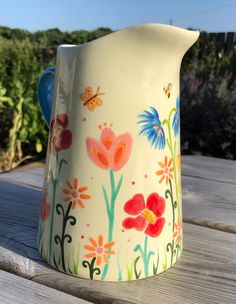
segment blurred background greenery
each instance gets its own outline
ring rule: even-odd
[[[47,142],[48,130],[37,102],[37,83],[40,75],[44,69],[55,64],[57,46],[61,44],[81,44],[113,32],[108,28],[99,28],[93,31],[80,30],[69,32],[63,32],[57,29],[52,29],[44,31],[38,31],[33,33],[23,30],[0,27],[0,156],[0,172],[10,170],[25,161],[34,161],[45,157]],[[234,48],[226,51],[223,44],[217,45],[214,39],[206,39],[206,34],[202,33],[199,40],[185,56],[181,69],[181,140],[182,152],[186,154],[200,154],[223,158],[236,159],[236,52]]]

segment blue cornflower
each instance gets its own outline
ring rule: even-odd
[[[178,97],[176,100],[176,111],[174,115],[172,123],[172,127],[174,131],[174,135],[177,136],[179,132],[180,128],[180,101]]]
[[[146,136],[148,140],[155,149],[159,149],[160,150],[164,148],[166,143],[165,140],[165,134],[161,124],[161,122],[159,118],[159,115],[156,109],[152,107],[150,107],[150,111],[145,110],[142,114],[141,114],[137,116],[141,119],[137,122],[143,124],[139,133],[139,135],[141,135]]]

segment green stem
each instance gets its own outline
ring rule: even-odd
[[[70,215],[71,208],[72,206],[72,202],[70,202],[65,213],[64,210],[63,206],[61,204],[57,204],[56,209],[58,215],[61,215],[61,210],[62,212],[63,218],[63,222],[61,236],[57,235],[55,235],[55,240],[56,244],[60,244],[61,254],[62,267],[64,271],[65,272],[66,272],[65,261],[65,253],[64,249],[65,245],[65,241],[67,238],[67,242],[70,243],[72,242],[72,238],[70,234],[66,234],[66,229],[67,223],[70,219],[70,225],[75,225],[76,223],[76,219],[74,216]]]
[[[56,192],[57,188],[58,178],[60,174],[63,164],[67,164],[67,161],[63,159],[62,158],[59,164],[59,153],[56,153],[56,173],[54,178],[51,169],[50,173],[52,181],[53,192],[52,197],[52,209],[50,225],[49,245],[49,259],[51,264],[52,262],[52,257],[53,259],[52,252],[53,241],[54,231],[54,218],[55,210],[56,196]]]
[[[116,260],[118,272],[118,281],[122,281],[122,271],[119,260],[120,250],[119,250],[117,254],[117,259]]]
[[[154,275],[157,274],[158,270],[159,262],[159,250],[157,250],[157,259],[156,266],[154,262],[153,263],[153,273]]]
[[[52,201],[52,206],[51,211],[52,209],[50,225],[49,243],[49,258],[51,264],[52,262],[52,249],[54,229],[54,221],[55,203],[56,194],[57,184],[57,179],[54,179],[52,175],[53,196]]]
[[[178,243],[176,246],[177,253],[176,256],[176,260],[178,260],[179,254],[180,245]]]
[[[145,277],[148,277],[149,273],[149,262],[152,255],[154,255],[154,252],[152,251],[148,251],[147,246],[148,240],[148,236],[145,236],[143,251],[142,249],[140,245],[141,244],[137,244],[134,250],[135,252],[139,250],[142,257],[144,269],[144,273]]]
[[[175,153],[176,151],[176,140],[175,143],[174,150],[173,148],[171,132],[171,118],[172,114],[176,112],[176,108],[173,108],[170,113],[168,119],[168,120],[166,119],[163,121],[163,125],[167,123],[168,131],[169,140],[167,141],[168,145],[171,155],[173,163],[174,171],[175,190],[176,194],[176,198],[178,209],[178,216],[180,219],[180,207],[178,189],[177,178],[176,161]]]
[[[169,183],[170,189],[167,189],[165,193],[165,196],[167,200],[170,196],[172,207],[172,214],[173,218],[172,227],[172,232],[174,233],[175,215],[175,208],[177,207],[177,203],[175,200],[174,202],[173,191],[171,179],[169,179]],[[166,248],[168,253],[171,249],[171,265],[173,264],[173,260],[175,253],[176,255],[176,250],[174,248],[174,240],[173,238],[172,243],[168,243]]]
[[[147,244],[148,238],[149,237],[145,236],[144,247],[144,269],[145,277],[149,276],[148,275],[148,265],[147,261],[148,263],[147,258]]]
[[[171,196],[170,194],[172,206],[173,220],[173,222],[172,229],[174,233],[175,216],[176,201],[174,201],[173,195],[173,191],[171,179],[169,179],[170,190]]]
[[[172,266],[173,262],[174,252],[174,240],[172,240],[172,243],[169,242],[166,247],[167,248],[167,252],[169,252],[171,249],[171,261],[170,265]]]
[[[138,279],[139,279],[139,278],[141,274],[141,269],[138,273],[137,267],[137,264],[140,258],[140,256],[139,256],[135,259],[134,264],[134,268],[135,278]]]
[[[111,242],[113,239],[114,220],[115,218],[115,203],[123,180],[123,176],[122,175],[117,185],[117,187],[115,183],[115,175],[113,170],[112,169],[109,171],[110,179],[111,192],[110,199],[110,203],[109,201],[107,193],[104,186],[102,186],[102,188],[106,205],[106,207],[108,218],[109,223],[108,238],[108,242]],[[105,264],[102,275],[101,279],[104,280],[106,276],[108,269],[109,265]],[[110,255],[108,255],[108,260],[110,257]]]
[[[177,181],[176,166],[176,159],[174,156],[173,158],[174,174],[175,187],[176,193],[176,199],[178,203],[177,202],[178,212],[178,218],[180,218],[180,204],[179,200],[178,187]]]
[[[89,261],[85,260],[82,263],[83,267],[88,268],[89,268],[89,272],[90,278],[92,281],[93,279],[94,274],[99,275],[101,272],[99,268],[95,268],[94,266],[96,259],[96,257],[94,257],[89,264]]]
[[[63,237],[60,246],[61,244],[61,257],[63,270],[66,271],[65,264],[65,257],[64,248],[65,234],[66,226],[68,217],[71,209],[72,203],[71,201],[70,204],[68,206],[65,217],[63,219],[62,236]]]

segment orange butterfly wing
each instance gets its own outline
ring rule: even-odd
[[[87,106],[90,111],[93,111],[97,106],[101,106],[102,104],[102,100],[100,98],[96,97],[92,99],[88,102]]]
[[[85,88],[84,93],[81,93],[80,96],[81,99],[86,102],[87,100],[93,96],[93,91],[92,87],[89,86]]]

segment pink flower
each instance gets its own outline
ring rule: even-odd
[[[117,136],[114,133],[111,128],[106,127],[102,131],[100,141],[89,137],[86,141],[87,148],[87,152],[91,160],[97,165],[103,169],[112,169],[116,171],[120,170],[126,163],[128,160],[131,152],[132,140],[131,135],[127,133]]]
[[[55,119],[52,120],[50,126],[50,134],[49,149],[51,153],[58,152],[62,150],[68,149],[71,145],[72,141],[72,135],[71,130],[67,129],[68,125],[68,118],[67,114],[58,114]]]
[[[122,224],[125,229],[130,229],[134,228],[139,231],[145,230],[144,233],[152,237],[156,237],[160,235],[163,229],[166,220],[162,216],[165,210],[166,203],[164,198],[160,197],[157,193],[153,193],[148,196],[146,205],[144,198],[142,194],[136,194],[129,200],[125,203],[124,208],[125,212],[134,217],[128,217],[124,219]]]
[[[51,209],[51,205],[47,202],[47,197],[46,192],[43,192],[42,200],[41,204],[41,208],[40,215],[42,221],[43,221],[47,220],[50,214]]]

